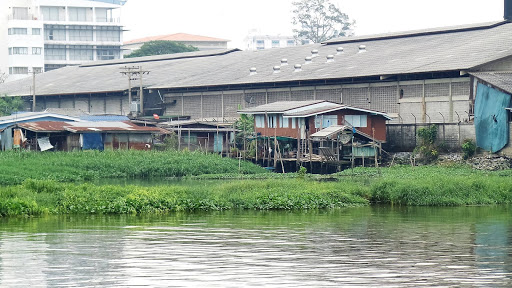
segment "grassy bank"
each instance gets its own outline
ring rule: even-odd
[[[63,152],[41,153],[8,151],[10,152],[0,152],[0,185],[19,185],[26,179],[47,180],[54,180],[60,182],[76,182],[107,178],[141,178],[164,177],[179,177],[197,175],[231,173],[248,174],[267,173],[264,169],[251,163],[242,161],[239,168],[239,160],[223,158],[215,154],[209,154],[190,152],[168,151],[111,151]]]
[[[178,184],[150,187],[61,183],[50,180],[27,180],[21,185],[0,187],[0,216],[17,215],[68,214],[80,213],[93,214],[129,214],[166,213],[178,211],[208,211],[241,209],[260,210],[295,210],[334,208],[369,205],[378,203],[405,206],[450,206],[512,204],[512,177],[508,177],[508,172],[479,172],[463,167],[454,168],[436,167],[418,167],[408,173],[408,167],[396,167],[379,170],[371,169],[355,169],[353,175],[339,174],[339,181],[329,182],[321,182],[309,179],[271,179],[216,181],[198,181],[194,184]]]

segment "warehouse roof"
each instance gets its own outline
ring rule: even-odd
[[[278,83],[312,81],[327,81],[333,79],[352,79],[362,77],[384,77],[395,75],[452,71],[469,71],[487,63],[512,56],[512,23],[504,22],[496,22],[477,25],[443,29],[422,30],[424,32],[387,34],[342,39],[326,43],[253,51],[228,50],[208,51],[97,62],[79,66],[67,67],[44,73],[36,77],[36,91],[38,95],[55,95],[101,93],[127,90],[126,77],[121,74],[121,67],[140,65],[151,74],[144,76],[144,86],[151,89],[177,89],[226,87],[270,87]],[[12,96],[30,95],[31,78],[6,83],[0,86],[0,95],[6,94]],[[305,58],[312,55],[313,50],[317,51],[310,64],[306,64]],[[287,59],[288,65],[281,65],[281,59]],[[294,64],[302,64],[301,69],[295,69]],[[325,58],[329,55],[334,56],[331,62]],[[249,73],[252,67],[256,69],[255,73]],[[279,69],[273,70],[276,65]]]
[[[508,71],[504,72],[482,72],[472,73],[470,74],[481,80],[496,87],[501,89],[506,92],[510,94],[512,94],[512,71]]]

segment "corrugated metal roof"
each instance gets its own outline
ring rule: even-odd
[[[100,115],[102,116],[94,115],[82,115],[84,116],[80,116],[80,119],[86,121],[96,122],[105,121],[127,121],[131,120],[126,116],[114,115]]]
[[[494,86],[501,89],[506,92],[510,94],[512,94],[512,71],[507,71],[509,72],[485,72],[469,73],[472,75],[477,78]]]
[[[289,110],[295,109],[320,103],[331,103],[324,100],[312,100],[308,101],[283,101],[275,102],[244,109],[237,112],[243,114],[250,114],[271,113],[283,113]]]
[[[342,126],[332,125],[317,132],[311,135],[312,138],[329,138],[341,132],[342,131],[349,129],[351,129],[351,127],[347,126]]]
[[[220,54],[213,54],[207,51],[190,53],[126,59],[90,63],[82,66],[66,67],[41,74],[36,77],[37,95],[57,95],[110,92],[127,90],[126,77],[120,74],[121,68],[131,65],[142,65],[150,74],[144,76],[144,86],[151,89],[170,88],[185,88],[246,85],[273,86],[275,83],[337,79],[349,79],[361,77],[422,73],[441,71],[469,71],[473,68],[493,61],[512,56],[512,23],[502,22],[494,24],[475,25],[472,29],[452,29],[435,31],[431,33],[406,35],[399,37],[384,38],[380,35],[362,38],[360,42],[329,43],[328,45],[318,44],[253,51],[228,50]],[[32,78],[0,84],[0,95],[6,94],[12,96],[31,95],[30,87]],[[304,64],[305,56],[310,56],[313,49],[318,50],[319,57],[313,58],[312,64],[302,65],[302,71],[294,73],[294,64]],[[281,58],[287,58],[290,65],[282,66],[280,73],[274,73],[273,67],[280,64]],[[333,62],[326,63],[326,55],[335,55]],[[252,67],[257,68],[257,74],[251,76],[248,70]],[[366,45],[366,52],[359,53],[360,44]],[[344,52],[336,56],[337,50],[340,46],[344,48]]]
[[[49,117],[57,118],[70,121],[80,121],[80,119],[73,117],[53,113],[43,112],[24,112],[22,113],[18,113],[8,116],[6,116],[0,117],[0,124],[11,123],[13,123],[23,121]]]
[[[45,132],[49,133],[54,132],[62,132],[67,131],[75,133],[111,133],[115,132],[136,133],[162,133],[164,130],[154,127],[148,127],[138,126],[128,121],[122,122],[66,122],[44,121],[34,122],[17,124],[20,127],[35,132]]]

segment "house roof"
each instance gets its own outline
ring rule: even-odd
[[[389,120],[394,119],[384,112],[348,106],[335,103],[324,100],[315,100],[311,101],[295,101],[275,102],[237,111],[241,114],[267,114],[265,113],[282,114],[286,118],[304,118],[341,110],[349,110],[358,111],[374,115],[379,115]]]
[[[80,119],[78,118],[68,116],[59,114],[44,112],[25,112],[23,113],[18,113],[8,116],[0,117],[0,125],[3,124],[15,123],[24,121],[28,121],[43,118],[50,118],[48,117],[71,121],[80,121]]]
[[[224,39],[205,36],[189,34],[185,33],[174,33],[176,34],[161,35],[157,36],[153,36],[142,38],[131,40],[123,43],[126,45],[129,44],[143,43],[151,41],[162,40],[166,41],[185,42],[229,42],[229,40]]]
[[[65,131],[75,133],[154,133],[161,133],[165,131],[159,128],[151,127],[138,126],[128,121],[108,122],[67,122],[45,121],[41,121],[39,122],[31,122],[18,124],[18,127],[35,132],[44,132],[48,133],[57,132],[63,132]]]
[[[506,71],[504,72],[484,72],[470,73],[470,74],[479,79],[496,87],[501,89],[506,92],[510,94],[512,94],[512,71]]]
[[[58,95],[123,91],[127,89],[126,77],[121,74],[121,68],[132,65],[140,65],[151,74],[144,76],[144,86],[150,89],[209,89],[245,89],[249,87],[272,87],[286,83],[302,83],[306,81],[327,83],[331,80],[344,80],[348,83],[352,83],[354,79],[366,77],[385,78],[389,76],[415,74],[422,73],[471,71],[485,64],[512,56],[512,22],[496,22],[472,26],[461,29],[435,29],[421,33],[405,33],[393,35],[384,34],[339,40],[322,44],[318,44],[252,51],[241,51],[237,49],[217,51],[203,51],[169,55],[94,62],[79,66],[71,66],[44,73],[36,77],[36,91],[38,95]],[[31,95],[31,78],[0,84],[0,95],[18,96]],[[273,67],[280,64],[283,58],[287,58],[290,65],[280,67],[280,73],[274,73]],[[311,50],[318,50],[318,57],[314,57],[311,64],[305,64],[305,56],[312,56]],[[295,72],[294,64],[302,64],[301,72]],[[327,63],[326,55],[334,55],[334,61]],[[252,75],[248,72],[253,66],[258,72]],[[360,52],[360,45],[365,45],[364,52]],[[337,48],[343,48],[343,52],[338,54]]]

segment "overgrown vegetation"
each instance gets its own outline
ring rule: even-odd
[[[438,129],[437,125],[433,124],[432,125],[418,129],[417,134],[420,141],[419,145],[416,147],[415,152],[420,154],[422,161],[426,163],[431,163],[437,159],[439,155],[439,149],[436,144],[437,135]]]
[[[0,216],[54,214],[127,214],[168,213],[178,211],[208,211],[241,209],[262,210],[322,209],[369,205],[373,203],[406,206],[450,206],[512,204],[512,171],[488,172],[477,171],[465,166],[424,166],[412,168],[408,166],[397,166],[385,169],[367,168],[358,168],[335,175],[339,181],[333,182],[324,182],[302,177],[269,179],[279,174],[251,174],[246,177],[259,177],[263,179],[247,180],[239,180],[197,181],[152,187],[63,183],[52,180],[25,180],[21,185],[0,187]]]
[[[143,44],[140,49],[134,51],[128,55],[123,56],[126,58],[130,58],[147,56],[160,55],[180,53],[189,52],[199,51],[199,49],[195,47],[179,42],[160,40],[150,41]]]
[[[15,112],[17,112],[22,110],[24,106],[24,101],[20,98],[22,97],[11,97],[3,96],[5,97],[0,97],[0,116],[8,116]]]
[[[462,144],[463,158],[465,160],[469,159],[469,158],[473,157],[476,151],[476,144],[470,139],[465,139]]]
[[[206,154],[198,152],[174,151],[98,151],[41,153],[24,151],[9,151],[0,153],[0,185],[12,185],[21,184],[25,179],[44,180],[54,180],[60,182],[70,182],[83,181],[106,178],[129,178],[180,177],[196,175],[229,173],[246,174],[267,173],[266,170],[249,162],[242,161],[239,167],[239,161],[228,158],[222,158],[215,154]]]

